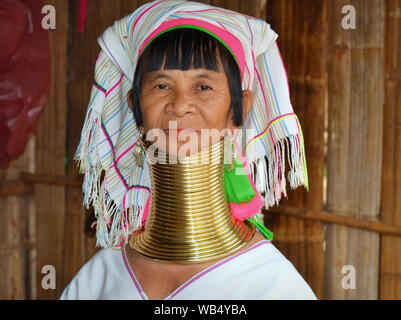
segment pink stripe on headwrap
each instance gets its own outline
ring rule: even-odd
[[[240,41],[234,35],[227,31],[210,23],[201,20],[189,18],[181,18],[164,22],[148,36],[142,44],[140,48],[138,56],[138,61],[142,52],[146,46],[151,40],[162,32],[174,27],[196,26],[207,30],[213,34],[221,41],[230,48],[235,57],[236,61],[238,62],[241,73],[241,78],[243,78],[244,68],[246,63],[244,49]]]

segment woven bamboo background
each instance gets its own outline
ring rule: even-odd
[[[214,0],[205,2],[265,19],[279,35],[277,40],[286,69],[290,87],[292,104],[301,122],[304,135],[310,186],[309,193],[302,189],[288,192],[288,199],[283,199],[279,205],[265,213],[265,225],[274,232],[274,243],[293,264],[309,284],[319,299],[401,299],[401,231],[401,0]],[[100,49],[95,39],[114,21],[133,11],[147,1],[129,0],[89,0],[84,32],[79,34],[76,30],[78,1],[48,0],[42,3],[54,5],[57,13],[57,29],[49,31],[52,62],[52,83],[50,95],[40,118],[36,135],[30,140],[23,154],[6,169],[0,169],[0,299],[57,299],[66,285],[83,265],[96,252],[94,235],[90,227],[94,214],[82,208],[81,179],[72,158],[78,143],[93,80],[94,64]],[[42,268],[51,264],[56,270],[56,290],[42,289]],[[356,29],[342,29],[342,7],[352,4],[356,14]],[[354,266],[356,289],[344,289],[344,266]]]

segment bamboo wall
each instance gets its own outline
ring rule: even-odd
[[[288,76],[292,103],[303,127],[310,186],[309,192],[299,189],[288,192],[288,199],[283,199],[279,206],[266,212],[265,223],[274,233],[274,244],[294,265],[320,299],[401,299],[401,258],[398,254],[401,250],[401,0],[273,0],[233,1],[214,0],[205,2],[262,18],[270,23],[279,36],[277,40]],[[96,252],[94,235],[90,227],[94,219],[93,213],[82,208],[81,187],[82,180],[72,159],[78,143],[93,80],[94,64],[100,49],[95,39],[114,21],[129,13],[146,1],[126,0],[89,0],[84,33],[76,32],[78,1],[50,0],[42,3],[55,5],[57,15],[57,29],[49,32],[52,63],[52,85],[50,95],[39,121],[37,133],[29,142],[24,153],[6,169],[0,169],[0,299],[56,299],[78,270]],[[344,30],[341,26],[341,8],[349,3],[356,9],[356,29]],[[41,287],[43,265],[53,265],[56,270],[56,290],[46,290]],[[356,289],[344,289],[341,285],[344,275],[342,267],[351,264],[356,270]]]

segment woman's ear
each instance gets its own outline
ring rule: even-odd
[[[132,89],[130,89],[127,93],[127,101],[129,106],[131,110],[133,110],[133,106],[132,95]]]
[[[242,119],[244,120],[248,114],[252,106],[253,102],[253,95],[251,91],[249,90],[243,90],[243,114]]]

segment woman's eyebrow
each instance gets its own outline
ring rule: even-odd
[[[164,73],[159,73],[161,72],[154,74],[151,76],[150,75],[150,80],[153,81],[163,77],[166,78],[171,79],[171,77]]]
[[[150,81],[154,81],[161,78],[174,79],[167,74],[163,72],[158,72],[150,76]],[[196,74],[192,77],[195,78],[204,78],[208,79],[212,81],[216,81],[216,78],[212,75],[209,73],[201,72],[203,73]]]
[[[206,78],[213,81],[215,80],[215,77],[210,75],[211,74],[206,73],[202,73],[197,75],[194,77],[199,78]]]

